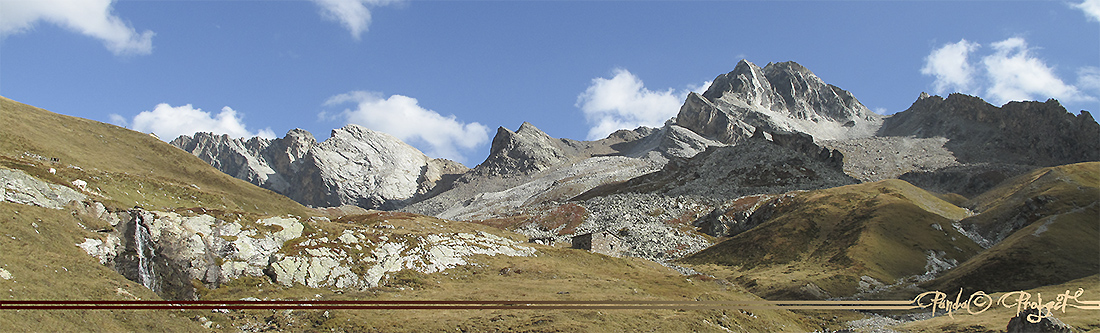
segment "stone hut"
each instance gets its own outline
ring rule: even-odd
[[[572,238],[572,248],[588,250],[592,252],[599,253],[615,257],[620,257],[623,250],[620,239],[612,233],[607,231],[600,231],[577,235]]]

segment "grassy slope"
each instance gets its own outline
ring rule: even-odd
[[[989,228],[1020,220],[1026,224],[999,243],[928,284],[928,288],[942,290],[954,290],[960,287],[989,291],[1004,291],[1019,290],[1060,283],[1100,272],[1100,163],[1093,162],[1039,169],[1007,181],[996,188],[974,199],[974,206],[987,209],[975,217],[961,221]],[[1042,204],[1035,204],[1037,197],[1045,197]]]
[[[115,210],[139,206],[149,209],[217,211],[226,218],[290,214],[305,216],[319,214],[286,198],[221,173],[196,158],[153,137],[108,124],[57,114],[0,97],[0,116],[9,121],[0,130],[0,167],[19,169],[48,182],[66,185],[79,178],[88,182],[88,188],[103,195],[91,197]],[[246,327],[299,331],[335,329],[353,331],[443,331],[458,328],[470,331],[629,331],[647,328],[657,331],[726,331],[722,326],[737,330],[764,331],[808,331],[805,320],[789,311],[742,312],[737,310],[689,311],[666,310],[528,311],[331,311],[233,311],[227,312],[99,311],[0,311],[0,331],[202,331],[194,317],[207,316],[227,332]],[[427,275],[406,270],[389,280],[386,286],[365,291],[336,291],[298,286],[287,288],[260,277],[243,278],[212,289],[199,289],[201,299],[239,299],[245,297],[280,299],[565,299],[592,300],[615,299],[662,300],[698,299],[731,300],[757,298],[744,290],[700,276],[688,278],[645,260],[612,258],[577,250],[541,247],[539,257],[476,257],[476,264]],[[0,265],[16,278],[0,281],[0,297],[11,299],[156,299],[157,295],[115,273],[74,245],[110,226],[94,218],[72,213],[73,209],[53,210],[0,202]],[[309,223],[306,237],[333,237],[345,228],[373,227],[372,222],[397,226],[397,233],[443,233],[485,231],[519,240],[524,237],[487,226],[406,214],[371,212],[364,216],[345,216],[328,223]]]
[[[151,136],[116,126],[85,119],[62,115],[0,97],[0,118],[6,122],[0,129],[0,167],[22,169],[41,179],[67,185],[78,178],[88,183],[87,188],[103,195],[107,199],[97,199],[117,209],[139,206],[149,209],[168,210],[172,208],[207,207],[271,215],[293,214],[300,216],[310,215],[309,209],[285,197],[224,174],[194,156]],[[42,156],[45,160],[29,157],[26,153]],[[57,169],[56,175],[45,172],[51,168]],[[59,158],[59,163],[49,163],[51,158]]]
[[[474,258],[477,266],[464,266],[438,273],[427,274],[405,271],[392,278],[382,287],[341,293],[298,287],[287,288],[259,279],[242,279],[206,294],[210,299],[241,297],[341,300],[687,300],[759,300],[741,288],[700,276],[685,277],[649,261],[632,258],[614,258],[578,250],[539,246],[539,257],[478,256]],[[309,329],[366,332],[440,332],[445,331],[592,332],[648,331],[653,332],[726,331],[717,325],[737,331],[786,331],[803,332],[811,330],[802,318],[788,311],[729,310],[431,310],[329,311],[328,316],[321,312],[243,311],[210,318],[226,327],[230,319],[235,327],[247,323],[264,323],[275,317],[281,330],[298,331]]]
[[[799,289],[812,282],[833,296],[856,294],[859,277],[866,275],[889,284],[900,278],[925,273],[927,250],[945,251],[945,257],[962,261],[977,253],[980,247],[949,227],[951,222],[966,215],[965,211],[899,179],[879,182],[846,186],[809,192],[800,195],[791,204],[780,208],[770,220],[757,227],[683,260],[687,264],[715,264],[726,267],[715,271],[744,283],[754,292],[767,298],[803,299],[816,296]],[[937,223],[942,231],[931,228]]]
[[[742,288],[701,275],[686,277],[650,261],[634,258],[615,258],[580,250],[537,245],[537,257],[475,256],[470,259],[474,264],[430,274],[405,270],[385,280],[382,286],[363,291],[314,289],[301,286],[285,287],[261,278],[239,279],[216,289],[200,290],[201,299],[236,299],[246,297],[269,299],[370,300],[634,300],[649,301],[672,300],[760,300]],[[803,317],[787,311],[742,311],[730,310],[410,310],[312,311],[234,311],[206,316],[228,331],[243,326],[276,328],[283,331],[326,330],[365,332],[438,332],[445,331],[610,332],[633,331],[678,332],[696,331],[713,332],[726,331],[720,326],[737,331],[808,331],[813,329]],[[349,228],[362,228],[402,234],[420,234],[482,231],[514,239],[526,237],[481,224],[449,221],[414,214],[391,212],[371,212],[363,215],[346,216],[326,223],[314,223],[311,237],[334,237]],[[382,224],[396,229],[381,229]]]

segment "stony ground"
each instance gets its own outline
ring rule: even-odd
[[[870,137],[851,139],[821,141],[828,148],[841,151],[844,155],[844,171],[849,175],[863,182],[871,182],[894,178],[911,171],[931,171],[950,166],[959,164],[952,153],[944,147],[947,139],[942,137],[932,138],[900,137]]]

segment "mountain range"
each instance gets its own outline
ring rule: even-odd
[[[8,287],[11,298],[184,299],[455,299],[477,294],[476,299],[735,299],[739,300],[906,299],[927,290],[1004,292],[1081,286],[1095,294],[1100,282],[1100,126],[1086,110],[1072,115],[1056,101],[1011,102],[999,107],[960,93],[942,97],[922,93],[907,110],[889,116],[873,113],[849,92],[825,82],[797,62],[768,63],[764,68],[742,59],[730,73],[718,75],[704,93],[689,93],[677,115],[660,127],[617,131],[602,140],[582,141],[552,137],[529,123],[498,129],[486,160],[472,168],[447,159],[433,159],[391,135],[352,124],[332,131],[328,139],[318,142],[310,132],[295,128],[279,139],[237,138],[209,133],[180,136],[167,145],[154,137],[101,123],[61,115],[0,98],[3,114],[13,125],[0,129],[1,227],[0,247],[21,249],[0,254],[0,287]],[[286,330],[415,331],[432,330],[611,331],[647,326],[670,331],[802,331],[848,329],[866,314],[851,312],[829,314],[781,310],[694,310],[684,313],[666,310],[522,312],[504,310],[481,314],[444,312],[445,321],[415,310],[374,317],[360,312],[232,311],[130,320],[132,312],[120,311],[93,319],[107,330],[142,330],[162,323],[178,330]],[[894,329],[954,331],[1001,329],[1014,314],[995,314],[998,322],[964,319],[968,326],[891,313]],[[0,311],[0,321],[35,330],[50,326],[79,329],[65,312],[44,312],[31,319]],[[615,238],[615,252],[600,254],[569,248],[576,237],[603,233]],[[1100,323],[1087,313],[1057,315],[1078,330],[1100,330]],[[57,283],[82,287],[57,290]]]

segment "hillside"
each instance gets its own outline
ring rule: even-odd
[[[961,288],[990,291],[1008,291],[1036,288],[1041,286],[1061,283],[1100,272],[1100,258],[1095,255],[1100,243],[1100,162],[1092,162],[1038,169],[1009,180],[970,201],[967,205],[982,213],[958,222],[970,235],[989,248],[940,277],[925,284],[929,289],[952,290]]]
[[[767,221],[705,250],[682,259],[684,263],[695,265],[715,264],[729,267],[717,275],[741,283],[755,293],[769,299],[806,299],[850,296],[871,291],[877,286],[920,281],[967,259],[981,251],[979,246],[952,228],[951,223],[967,216],[966,211],[898,179],[872,183],[851,185],[802,193],[778,207]]]
[[[311,210],[272,192],[225,175],[197,158],[148,135],[97,122],[60,115],[4,99],[2,115],[16,120],[16,126],[3,128],[0,209],[0,260],[0,286],[6,299],[33,300],[237,300],[247,298],[274,300],[618,300],[655,301],[675,299],[722,300],[760,300],[741,288],[704,276],[685,276],[653,262],[635,258],[614,258],[585,251],[523,243],[526,237],[491,227],[413,214],[346,209]],[[0,327],[24,331],[60,330],[65,331],[307,331],[314,330],[412,332],[460,329],[475,331],[615,331],[648,326],[665,331],[723,331],[731,329],[805,332],[816,325],[787,310],[736,311],[732,310],[569,310],[522,311],[506,310],[464,310],[290,311],[258,310],[200,311],[102,310],[0,311]]]
[[[201,207],[224,209],[269,215],[290,214],[302,216],[309,214],[308,208],[273,192],[259,188],[214,169],[201,160],[154,137],[109,124],[58,114],[0,97],[0,116],[8,121],[0,130],[0,167],[23,170],[34,176],[77,189],[71,182],[78,180],[86,182],[85,193],[92,195],[109,207],[121,209],[139,206],[147,208],[166,209]]]
[[[0,114],[12,123],[0,129],[0,229],[0,273],[0,297],[15,299],[316,300],[417,301],[430,300],[611,301],[904,300],[928,290],[981,290],[992,292],[1084,285],[1100,271],[1100,126],[1086,113],[1071,115],[1056,102],[1012,102],[998,108],[970,95],[922,96],[907,110],[888,117],[874,114],[847,91],[829,84],[794,61],[758,66],[743,59],[733,71],[718,76],[704,94],[689,93],[678,114],[659,127],[621,130],[594,142],[555,138],[526,121],[514,130],[499,126],[486,160],[473,168],[430,157],[391,135],[352,124],[333,130],[331,138],[318,143],[311,133],[295,128],[279,139],[239,138],[207,133],[180,136],[168,144],[149,134],[51,112],[0,97]],[[967,327],[924,318],[917,312],[800,311],[741,309],[577,309],[559,310],[311,310],[147,311],[108,311],[87,320],[88,311],[0,312],[0,327],[81,330],[83,321],[107,331],[148,331],[160,323],[170,331],[628,331],[643,327],[661,331],[798,331],[852,329],[916,320],[914,331],[973,331],[991,324],[977,319]],[[1100,323],[1068,316],[1079,327],[1098,328]]]

